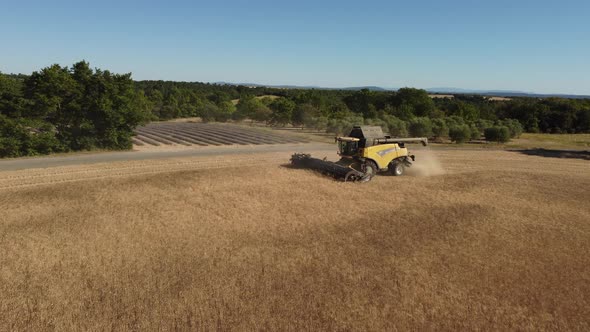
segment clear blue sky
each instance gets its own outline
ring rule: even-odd
[[[134,78],[215,82],[219,81],[328,86],[333,87],[372,85],[387,87],[456,87],[472,89],[507,89],[531,92],[590,94],[590,0],[443,1],[282,1],[56,1],[0,1],[0,71],[7,73],[28,73],[54,63],[68,65],[85,58],[93,66],[117,72],[132,72]]]

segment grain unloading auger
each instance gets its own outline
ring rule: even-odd
[[[410,155],[404,144],[409,143],[420,143],[425,146],[429,143],[427,138],[396,138],[383,134],[381,127],[377,126],[355,126],[348,136],[335,138],[338,145],[338,153],[342,158],[337,162],[331,162],[324,159],[313,158],[308,154],[297,153],[291,156],[291,164],[296,167],[312,169],[344,181],[370,181],[378,172],[388,172],[395,176],[403,175],[405,168],[410,167],[415,159],[415,155]]]

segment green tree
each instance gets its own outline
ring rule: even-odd
[[[15,118],[23,116],[22,111],[23,109],[27,109],[31,106],[25,104],[28,102],[22,98],[22,83],[16,79],[0,73],[0,115],[3,114],[13,118]]]
[[[576,126],[575,130],[579,133],[590,132],[590,108],[586,109],[584,109],[577,112],[576,117]]]
[[[451,140],[457,143],[462,143],[469,140],[471,137],[472,133],[471,128],[467,125],[464,124],[462,125],[450,128],[449,132],[449,136]]]
[[[318,117],[311,117],[306,120],[305,125],[306,127],[316,129],[314,130],[324,131],[326,130],[328,125],[328,121],[329,121],[327,117],[320,116]]]
[[[28,112],[23,116],[34,118],[40,118],[61,124],[60,122],[67,122],[67,119],[72,117],[71,113],[77,111],[69,109],[70,105],[77,109],[76,101],[80,99],[82,92],[76,81],[74,80],[67,67],[62,67],[56,64],[45,68],[38,72],[33,72],[31,76],[25,81],[24,93],[25,97],[31,101],[31,106]],[[66,128],[59,128],[60,131]]]
[[[350,95],[343,98],[343,101],[347,104],[348,109],[352,110],[356,113],[362,114],[364,118],[375,118],[377,115],[375,104],[378,100],[378,93],[371,91],[368,89],[363,89],[354,92]]]
[[[419,117],[427,117],[431,115],[431,113],[435,111],[435,105],[432,99],[425,90],[418,89],[412,88],[401,88],[395,93],[391,99],[391,103],[395,108],[399,108],[404,105],[412,110],[412,114]]]
[[[419,117],[409,120],[409,131],[411,136],[418,137],[428,137],[432,136],[432,123],[430,119],[426,117]]]
[[[485,140],[501,143],[508,142],[510,139],[510,129],[504,126],[493,126],[495,127],[486,128],[484,131]]]
[[[310,103],[305,103],[296,106],[295,110],[293,111],[291,119],[291,123],[295,126],[302,126],[306,124],[309,119],[319,116],[319,110]]]
[[[290,122],[292,117],[293,111],[295,110],[296,104],[289,99],[285,98],[276,98],[270,105],[270,107],[273,112],[270,120],[272,124],[276,125],[280,125],[284,126]]]
[[[501,126],[507,127],[509,129],[511,138],[515,138],[519,137],[522,133],[523,132],[523,128],[519,121],[514,119],[506,119],[498,121],[498,125]]]
[[[473,140],[479,140],[481,137],[483,130],[480,130],[478,126],[476,124],[472,124],[469,126],[471,131],[471,137],[469,137]]]
[[[370,118],[365,120],[364,122],[366,125],[377,126],[381,127],[384,133],[390,133],[391,130],[390,130],[387,122],[381,119],[377,118]]]
[[[394,137],[408,137],[408,123],[392,115],[384,114],[381,119],[387,124],[387,126],[390,135]]]
[[[256,108],[254,112],[251,116],[251,119],[255,121],[262,122],[269,122],[273,113],[271,109],[262,103],[261,106]]]
[[[434,136],[438,138],[446,137],[449,136],[449,129],[444,119],[441,118],[437,118],[432,120],[432,131]]]
[[[232,116],[232,115],[236,110],[236,108],[231,101],[225,101],[220,104],[216,113],[214,116],[215,121],[220,122],[227,122]]]
[[[58,138],[67,149],[77,150],[98,148],[115,149],[123,149],[130,148],[134,127],[148,119],[147,113],[141,109],[141,98],[136,91],[130,74],[113,74],[108,71],[97,70],[93,71],[87,62],[82,61],[73,65],[71,69],[55,65],[45,68],[39,72],[34,72],[25,82],[25,96],[31,100],[31,110],[30,117],[46,121],[55,126]]]
[[[486,128],[492,127],[494,124],[494,122],[490,120],[480,119],[479,119],[475,121],[475,125],[481,134],[484,130]]]
[[[456,116],[460,117],[465,120],[469,121],[473,121],[479,118],[479,110],[474,104],[466,102],[459,100],[454,100],[454,101],[449,108],[447,115],[452,116]]]
[[[205,122],[214,121],[217,114],[218,114],[219,110],[218,106],[213,103],[209,101],[206,101],[197,111],[198,114],[201,118],[203,122]]]

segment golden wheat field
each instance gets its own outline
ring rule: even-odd
[[[138,330],[274,330],[278,331],[329,330],[379,331],[384,330],[590,330],[590,160],[537,157],[506,151],[426,150],[416,152],[416,167],[404,177],[379,176],[370,183],[340,183],[308,171],[283,167],[289,155],[282,153],[105,164],[0,173],[0,331],[25,330]]]

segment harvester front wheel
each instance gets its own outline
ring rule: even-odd
[[[405,167],[402,162],[393,162],[389,165],[389,169],[392,175],[396,176],[400,176],[404,174],[405,168]]]
[[[369,179],[373,177],[377,174],[378,170],[377,164],[374,161],[370,160],[366,160],[363,165],[363,167],[362,165],[363,171]]]

